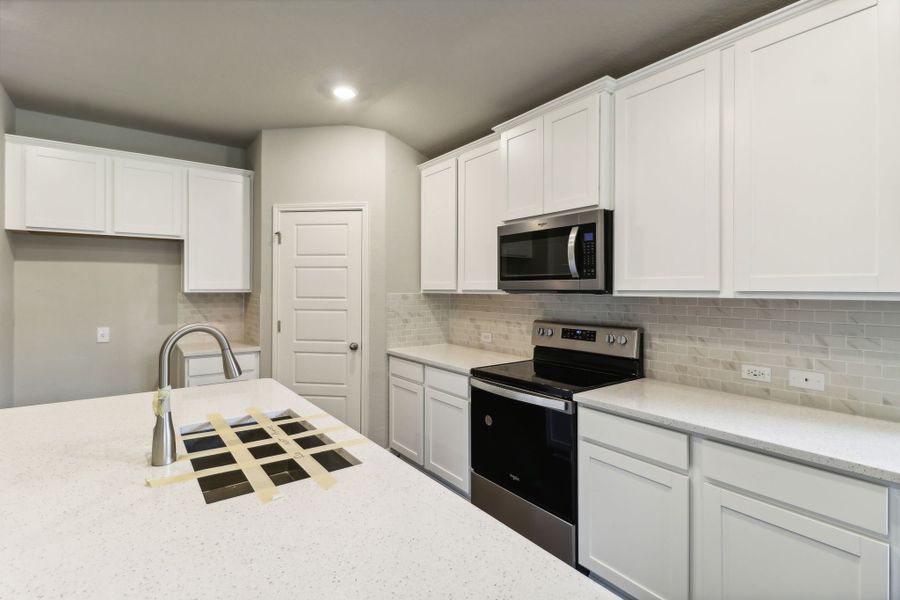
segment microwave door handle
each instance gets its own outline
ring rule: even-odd
[[[577,280],[579,277],[578,269],[576,263],[575,250],[579,227],[578,225],[572,227],[569,235],[567,248],[568,256],[568,264],[572,278]]]

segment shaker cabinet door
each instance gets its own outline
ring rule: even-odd
[[[103,233],[106,228],[107,179],[106,174],[107,157],[93,153],[35,146],[26,148],[25,159],[25,180],[24,185],[25,227],[32,228]]]
[[[615,93],[615,253],[615,286],[618,291],[713,291],[719,289],[720,259],[720,68],[718,52],[712,52],[622,88]]]
[[[544,212],[543,204],[544,184],[543,117],[538,117],[501,133],[501,157],[504,189],[503,220],[510,220],[539,215]]]
[[[503,191],[499,145],[496,141],[458,156],[459,270],[459,288],[461,292],[474,291],[497,291],[497,227],[499,223],[499,205]]]
[[[586,568],[637,598],[651,600],[687,599],[689,574],[689,488],[688,477],[582,440],[578,447],[579,517],[579,563]]]
[[[425,468],[466,494],[470,493],[469,422],[469,400],[429,388],[425,389]]]
[[[390,448],[394,450],[419,465],[424,465],[423,448],[424,416],[424,389],[422,385],[415,384],[396,377],[390,377],[389,401],[390,419],[389,426]]]
[[[837,0],[744,38],[735,44],[735,287],[737,291],[773,292],[900,292],[900,200],[900,19],[897,0]]]
[[[563,106],[544,115],[544,190],[543,213],[549,213],[599,205],[600,139],[600,95],[593,94],[587,97]]]
[[[815,600],[887,600],[889,596],[889,548],[886,544],[765,502],[704,483],[702,489],[700,556],[698,598],[789,598]]]
[[[185,171],[183,167],[158,162],[115,158],[113,162],[113,229],[114,233],[126,235],[144,235],[174,237],[183,237]]]
[[[424,291],[455,291],[457,286],[457,174],[456,159],[452,158],[422,170],[421,177],[421,286]]]

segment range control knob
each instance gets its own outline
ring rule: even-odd
[[[543,327],[539,327],[541,328],[538,328],[537,332],[539,336],[544,336],[545,334],[545,330]]]
[[[618,340],[617,340],[620,345],[626,345],[628,342],[628,338],[623,335],[618,337]]]
[[[549,336],[553,336],[553,330],[552,328],[548,328],[546,329],[545,330],[545,335]]]
[[[616,340],[616,336],[611,333],[606,336],[606,342],[609,344],[614,344]]]

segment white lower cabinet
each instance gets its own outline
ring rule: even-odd
[[[425,468],[461,490],[465,493],[469,493],[470,470],[469,447],[469,419],[470,409],[469,400],[426,387],[425,396]]]
[[[424,464],[423,445],[423,407],[424,390],[423,386],[391,375],[390,380],[389,406],[390,414],[390,447],[412,461],[420,465]]]
[[[600,577],[638,599],[691,598],[701,600],[733,599],[886,600],[897,597],[898,581],[891,597],[890,540],[900,536],[889,524],[889,489],[885,486],[696,437],[691,439],[690,464],[686,463],[688,435],[582,407],[579,411],[578,473],[579,523],[579,563]]]
[[[702,555],[698,571],[701,575],[699,598],[785,598],[818,600],[889,599],[889,546],[885,543],[747,496],[704,483],[702,493]]]
[[[390,385],[389,447],[465,494],[469,495],[470,469],[469,441],[470,435],[468,385],[468,376],[423,365],[391,356],[389,363]]]
[[[687,599],[689,595],[689,478],[685,475],[598,445],[584,438],[594,438],[591,432],[594,423],[582,418],[578,444],[579,564],[638,599]],[[652,434],[671,432],[632,422]],[[603,414],[604,420],[626,421]],[[640,439],[638,435],[629,436],[631,440]],[[686,437],[682,436],[682,445],[686,445]],[[653,456],[653,449],[646,453]]]
[[[242,373],[237,379],[233,380],[226,379],[220,351],[216,348],[207,354],[185,356],[181,348],[177,348],[172,380],[174,388],[183,388],[225,383],[229,381],[245,381],[259,378],[259,350],[244,351],[234,350],[235,356],[241,369]]]

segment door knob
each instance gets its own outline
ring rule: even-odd
[[[355,351],[358,350],[359,346],[358,343],[354,342],[352,342],[349,344],[349,348],[351,351]]]

